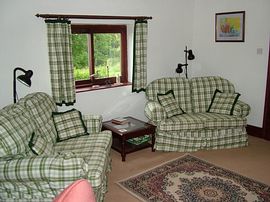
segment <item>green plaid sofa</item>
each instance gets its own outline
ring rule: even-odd
[[[97,201],[103,201],[107,188],[107,174],[111,168],[110,152],[112,141],[112,136],[110,131],[101,131],[102,121],[101,116],[95,115],[86,115],[82,117],[89,135],[77,137],[60,142],[56,142],[56,130],[53,123],[52,112],[56,112],[57,108],[50,96],[44,93],[39,92],[28,95],[15,104],[7,106],[0,110],[0,201],[50,201],[70,184],[78,179],[88,179],[94,189],[95,195]],[[42,136],[48,144],[53,146],[53,152],[48,154],[37,155],[32,152],[29,146],[29,142],[34,132]]]
[[[198,77],[187,79],[181,77],[167,78],[163,78],[152,81],[146,88],[146,94],[147,102],[145,108],[145,114],[151,123],[157,126],[156,133],[155,150],[188,152],[206,149],[210,149],[233,148],[247,146],[248,144],[248,137],[246,131],[246,117],[248,116],[250,109],[249,105],[239,100],[236,103],[232,115],[216,113],[211,113],[207,112],[209,106],[216,89],[228,93],[235,93],[235,89],[232,83],[225,79],[215,76],[211,76],[207,77]],[[165,94],[171,90],[174,92],[175,100],[184,112],[183,114],[174,116],[167,118],[164,108],[158,100],[158,94]]]

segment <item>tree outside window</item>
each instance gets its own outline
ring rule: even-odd
[[[126,25],[72,25],[72,43],[73,60],[76,84],[76,88],[80,88],[93,85],[106,85],[114,83],[119,79],[119,83],[120,82],[126,83],[128,78],[127,71],[127,60]]]

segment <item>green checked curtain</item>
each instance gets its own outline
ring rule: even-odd
[[[69,105],[73,105],[75,102],[75,87],[74,72],[72,58],[72,51],[71,30],[71,26],[70,21],[66,20],[45,20],[47,27],[48,44],[49,52],[49,59],[51,79],[52,92],[53,98],[56,104],[61,106],[62,104]]]
[[[133,66],[133,71],[132,88],[132,92],[136,92],[138,93],[142,91],[145,91],[145,88],[147,84],[147,39],[148,25],[146,20],[137,20],[135,21],[134,32],[134,37]]]

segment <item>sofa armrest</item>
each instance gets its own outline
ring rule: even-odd
[[[157,102],[153,101],[148,101],[150,102],[147,102],[144,110],[146,117],[153,122],[156,123],[160,122],[161,120],[166,119],[166,113],[161,105]]]
[[[246,103],[242,101],[238,100],[235,105],[234,109],[233,114],[234,115],[238,116],[243,117],[243,118],[248,116],[250,112],[250,106]]]
[[[41,188],[46,190],[51,189],[57,190],[62,189],[69,184],[78,179],[87,178],[88,166],[82,158],[77,157],[72,153],[68,153],[64,154],[59,154],[51,156],[32,156],[20,158],[10,159],[0,159],[0,181],[7,183],[16,184],[21,184],[25,186],[30,188],[35,189]]]
[[[82,117],[85,124],[87,128],[88,133],[99,133],[101,131],[102,125],[102,120],[103,120],[101,115],[83,115]]]

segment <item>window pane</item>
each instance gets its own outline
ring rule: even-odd
[[[101,34],[97,33],[99,34],[94,34],[94,45],[95,73],[95,77],[97,78],[116,77],[121,76],[121,34],[119,33],[109,33]]]
[[[88,54],[88,34],[72,34],[72,46],[73,62],[74,68],[75,80],[84,80],[89,79],[89,61]]]

